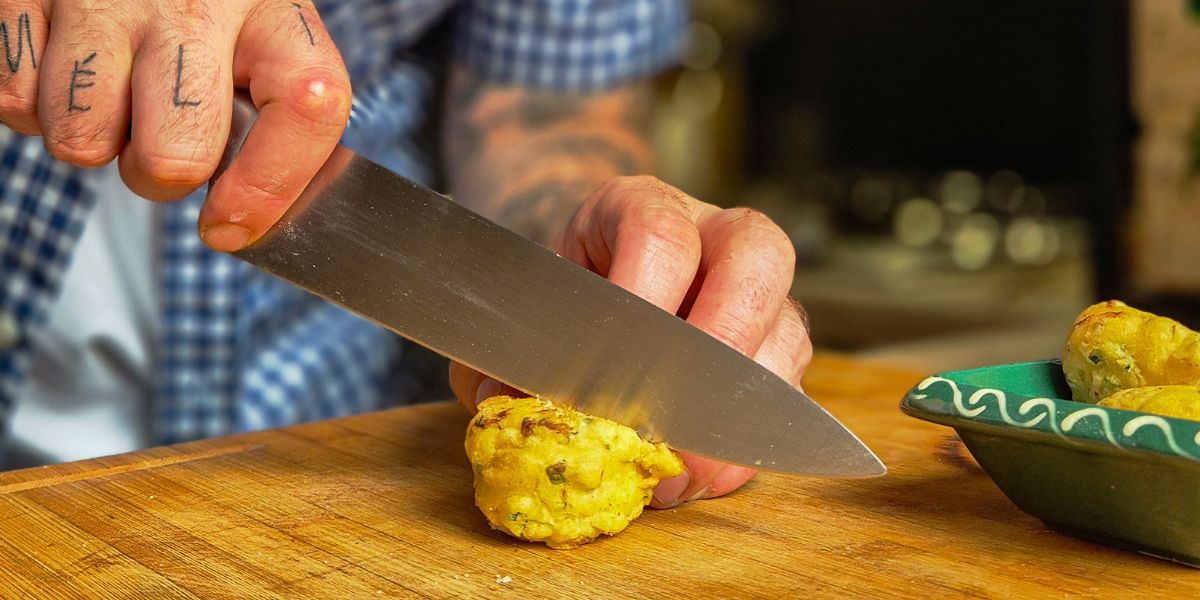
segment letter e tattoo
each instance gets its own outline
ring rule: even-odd
[[[93,52],[81,61],[74,61],[74,66],[71,73],[70,83],[68,89],[68,102],[67,113],[82,112],[86,112],[90,110],[90,105],[82,105],[77,103],[76,90],[93,87],[94,83],[89,79],[96,74],[96,72],[86,68],[98,54]]]
[[[175,81],[173,101],[174,106],[179,107],[194,107],[200,104],[200,100],[185,100],[180,97],[181,86],[182,82],[183,60],[183,44],[178,45],[177,60],[177,67]]]

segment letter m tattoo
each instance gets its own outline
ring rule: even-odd
[[[11,37],[7,21],[0,21],[0,37],[4,46],[6,62],[10,73],[16,73],[21,65],[26,45],[28,42],[29,61],[33,69],[37,68],[33,45],[30,19],[27,13],[21,13],[18,17],[15,33]],[[13,50],[14,41],[16,48],[15,57]]]

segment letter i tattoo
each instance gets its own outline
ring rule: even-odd
[[[303,6],[298,3],[293,3],[293,5],[297,10],[300,20],[309,40],[311,45],[315,46],[315,40],[312,32],[303,13]]]

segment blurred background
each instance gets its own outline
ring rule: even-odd
[[[793,293],[811,313],[818,348],[893,361],[925,371],[1057,356],[1074,315],[1096,299],[1115,298],[1200,326],[1200,29],[1200,1],[1172,0],[741,0],[695,0],[682,67],[660,80],[655,131],[664,179],[711,203],[754,206],[775,218],[793,237],[799,260]]]

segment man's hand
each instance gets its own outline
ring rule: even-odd
[[[178,199],[205,183],[215,170],[227,140],[234,87],[248,89],[261,114],[242,151],[212,191],[200,217],[200,234],[213,249],[235,251],[260,237],[293,202],[335,147],[350,112],[350,85],[341,59],[309,0],[5,0],[0,8],[8,64],[0,64],[0,121],[21,133],[44,136],[47,150],[58,159],[83,167],[103,166],[117,156],[123,181],[137,194],[153,200]]]
[[[803,311],[788,298],[796,257],[787,235],[768,218],[750,209],[722,209],[695,199],[652,177],[621,177],[602,186],[587,199],[561,236],[556,249],[565,257],[608,278],[612,282],[677,315],[750,357],[797,387],[813,353]],[[652,505],[665,508],[686,501],[723,495],[743,485],[756,471],[684,454],[685,473],[659,483]],[[479,400],[504,391],[502,385],[456,363],[451,369],[451,385],[459,400],[472,409]]]

